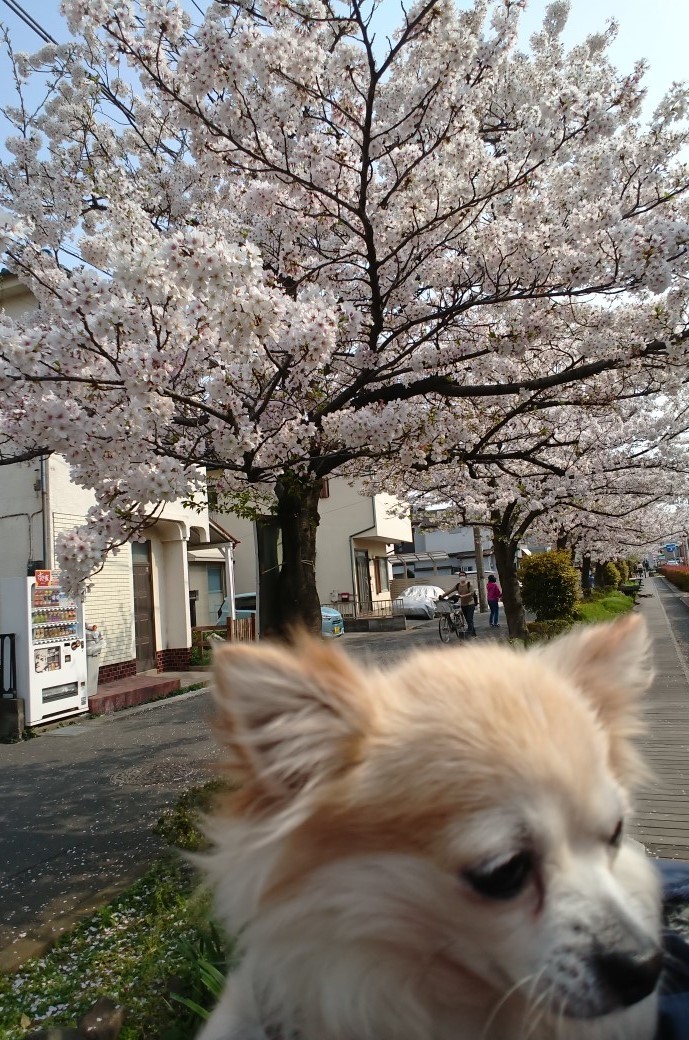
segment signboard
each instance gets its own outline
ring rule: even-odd
[[[675,552],[677,547],[675,543],[670,543],[665,546],[665,550],[668,552],[673,553]]]
[[[51,584],[51,570],[36,570],[34,575],[37,588],[38,587],[49,587]]]

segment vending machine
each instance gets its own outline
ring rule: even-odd
[[[61,589],[57,578],[51,571],[37,571],[33,577],[0,579],[0,632],[15,634],[16,669],[18,695],[25,700],[25,724],[32,726],[88,711],[87,676],[83,607],[81,602],[67,595]]]

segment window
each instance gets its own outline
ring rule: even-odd
[[[329,478],[323,478],[319,495],[321,499],[329,498]]]
[[[386,557],[374,557],[374,570],[375,590],[377,594],[384,592],[389,590],[389,580],[388,563]]]

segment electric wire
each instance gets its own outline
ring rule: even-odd
[[[51,43],[57,46],[57,41],[32,17],[22,6],[17,0],[2,0],[6,7],[18,17],[42,39],[44,43]]]

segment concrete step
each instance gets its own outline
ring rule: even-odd
[[[117,680],[107,684],[99,685],[97,693],[88,699],[89,711],[94,715],[102,715],[167,697],[181,688],[180,678],[161,677],[146,675],[138,675]]]

